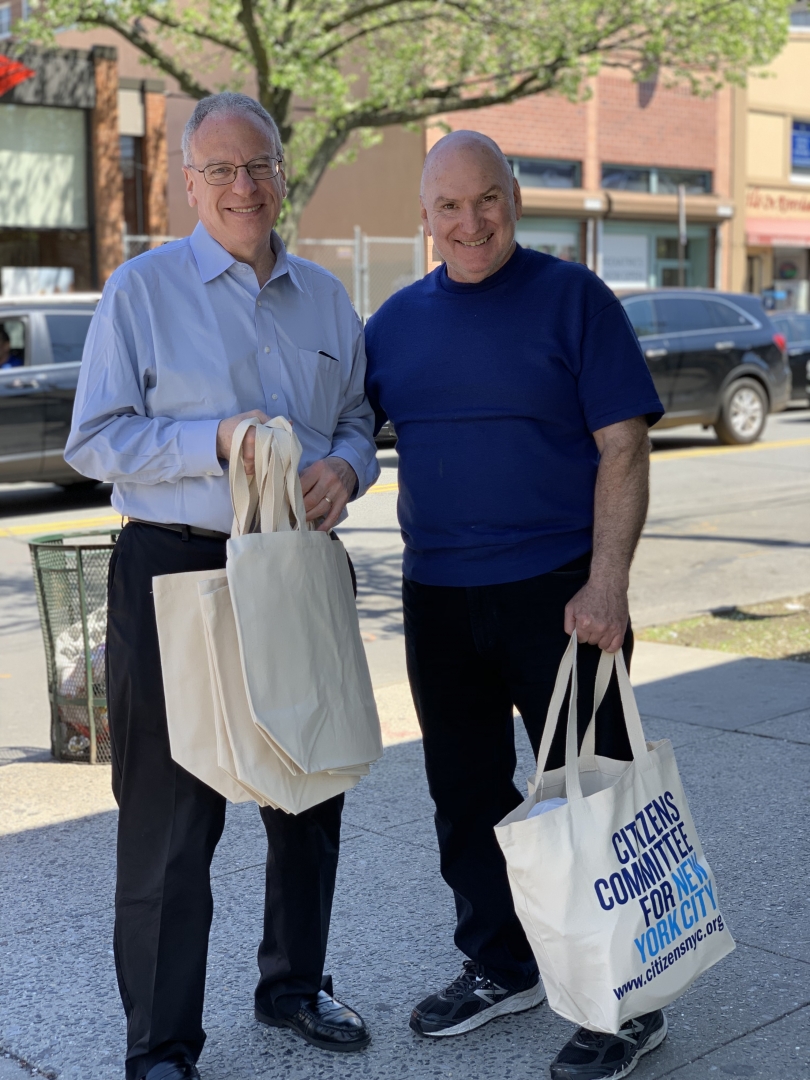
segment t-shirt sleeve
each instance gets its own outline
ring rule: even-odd
[[[591,433],[603,427],[639,416],[645,416],[651,426],[664,415],[664,408],[659,398],[635,333],[620,302],[616,300],[607,304],[588,319],[583,330],[578,381],[578,393],[588,428]]]

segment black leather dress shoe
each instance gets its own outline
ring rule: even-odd
[[[145,1080],[201,1080],[199,1072],[194,1064],[180,1060],[170,1060],[157,1063],[147,1072]]]
[[[290,1028],[307,1042],[323,1050],[342,1052],[354,1052],[364,1048],[370,1043],[370,1035],[361,1017],[352,1009],[338,1001],[322,990],[314,997],[303,1000],[297,1012],[288,1018],[272,1017],[255,1008],[255,1017],[259,1022],[272,1026]]]

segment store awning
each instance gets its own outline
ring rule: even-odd
[[[746,218],[746,240],[748,245],[753,246],[782,247],[810,247],[810,216],[806,219]]]

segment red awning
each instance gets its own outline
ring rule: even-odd
[[[804,219],[792,219],[754,218],[746,217],[746,238],[748,245],[759,246],[810,247],[810,218]]]
[[[5,95],[17,85],[34,76],[35,72],[19,62],[0,54],[0,96]]]

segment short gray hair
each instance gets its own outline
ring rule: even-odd
[[[284,154],[279,131],[275,121],[266,109],[255,99],[245,94],[227,91],[202,98],[198,101],[184,128],[181,143],[184,164],[190,164],[190,146],[194,135],[205,119],[209,116],[219,114],[249,114],[257,117],[269,128],[280,155]]]

